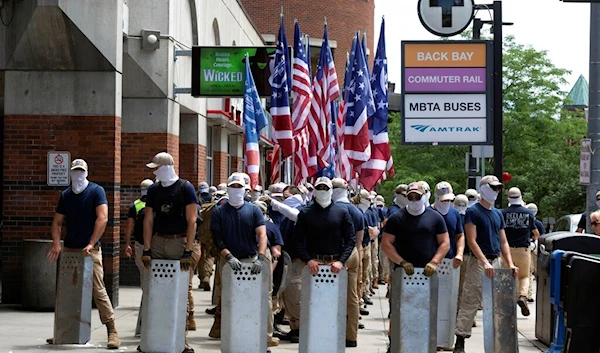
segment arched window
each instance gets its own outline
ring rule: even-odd
[[[214,42],[217,46],[221,45],[219,27],[217,19],[215,18],[213,21],[212,29],[213,29]]]

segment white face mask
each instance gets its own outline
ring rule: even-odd
[[[162,186],[167,187],[174,184],[179,178],[176,174],[174,170],[174,166],[170,165],[163,165],[157,169],[153,172],[156,177],[161,183]]]
[[[77,169],[76,170],[72,170],[70,173],[71,177],[71,186],[72,190],[75,194],[79,194],[84,191],[87,187],[89,183],[88,179],[87,181],[88,172],[83,170]]]
[[[414,201],[408,201],[406,208],[409,214],[416,216],[420,215],[424,212],[426,207],[425,205],[425,201],[424,196],[426,195],[423,195],[420,200]]]
[[[395,202],[398,206],[403,207],[404,207],[408,204],[408,200],[406,196],[402,194],[396,194],[395,198]]]
[[[366,199],[361,199],[360,204],[358,206],[363,212],[367,210],[370,206],[370,201]]]
[[[469,201],[468,202],[468,207],[470,207],[478,202],[476,201],[478,200],[471,200]]]
[[[241,207],[244,203],[245,190],[243,188],[239,188],[227,187],[227,193],[229,197],[228,201],[230,205],[236,208],[237,208]]]
[[[508,198],[509,203],[510,205],[514,205],[521,206],[523,204],[522,197],[517,197],[519,198]]]
[[[428,191],[424,194],[423,199],[424,203],[426,207],[430,205],[430,201],[431,195],[430,191]]]
[[[302,197],[299,195],[294,195],[287,198],[283,201],[283,204],[293,208],[296,208],[302,205]]]
[[[466,211],[468,206],[456,206],[456,208],[459,212],[462,215],[466,214]]]
[[[450,202],[442,202],[438,200],[435,200],[434,202],[435,208],[440,214],[445,215],[448,213],[450,208],[451,204]]]
[[[498,192],[494,191],[488,184],[484,184],[486,185],[481,186],[480,191],[481,198],[490,203],[494,203],[496,201],[498,194]]]
[[[314,196],[314,189],[313,191],[309,191],[308,196],[308,200],[312,200]]]
[[[253,202],[257,200],[262,196],[261,192],[255,191],[256,192],[252,192],[251,197],[251,201]]]
[[[534,218],[537,214],[537,211],[533,211],[532,209],[532,211]],[[600,209],[600,206],[598,206],[598,202],[599,203],[597,200],[597,205]]]
[[[334,202],[343,201],[348,202],[347,191],[346,189],[342,188],[334,188],[332,194],[332,201]]]
[[[315,190],[315,200],[321,207],[325,208],[329,206],[331,204],[332,200],[332,195],[333,191],[334,190],[331,189],[327,190]]]
[[[147,189],[142,189],[141,191],[141,195],[144,196],[146,196],[148,191]]]

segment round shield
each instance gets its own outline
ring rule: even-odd
[[[290,257],[287,252],[283,251],[273,272],[273,297],[284,290],[287,284],[290,280],[292,262]]]

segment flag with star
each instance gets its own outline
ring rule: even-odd
[[[245,139],[245,147],[246,173],[250,176],[251,182],[251,188],[254,188],[258,183],[260,167],[259,148],[259,131],[268,125],[261,103],[251,71],[249,61],[248,55],[246,55],[245,60],[244,104],[243,120]]]
[[[368,125],[371,147],[371,158],[361,166],[361,171],[359,179],[359,183],[367,190],[372,190],[378,182],[388,176],[394,176],[393,164],[387,128],[388,122],[388,100],[387,77],[387,59],[385,45],[385,22],[382,18],[381,28],[373,70],[371,77],[371,85],[373,92],[373,97],[376,109],[373,115],[369,115]]]

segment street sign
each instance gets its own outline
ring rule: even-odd
[[[592,156],[591,147],[591,139],[582,139],[580,143],[580,184],[586,185],[590,185],[591,171],[591,154]]]
[[[47,186],[70,186],[70,167],[71,159],[70,152],[64,151],[53,151],[47,153]]]
[[[471,154],[473,158],[493,158],[494,156],[494,152],[493,145],[489,146],[485,145],[481,145],[479,146],[472,146],[471,149]]]
[[[435,35],[445,37],[455,36],[465,30],[469,25],[474,15],[475,6],[474,5],[474,0],[419,0],[418,7],[418,12],[419,18],[424,27],[430,32]]]
[[[493,76],[491,43],[483,41],[433,41],[423,42],[403,41],[402,46],[402,95],[403,99],[402,142],[406,144],[439,144],[452,145],[463,144],[488,145],[492,143],[493,129],[493,116],[491,110],[492,106]]]

